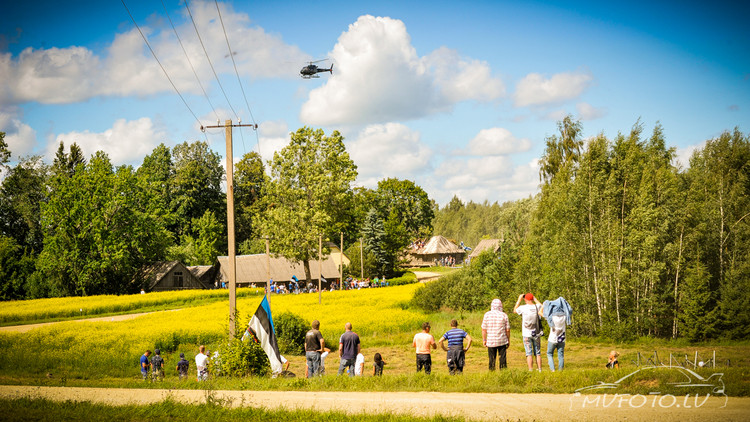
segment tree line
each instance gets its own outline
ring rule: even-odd
[[[9,166],[11,152],[0,131],[0,287],[1,300],[73,295],[116,294],[136,292],[143,286],[135,276],[144,265],[161,260],[179,260],[188,265],[212,265],[218,256],[226,253],[226,198],[223,186],[224,171],[220,156],[204,142],[185,142],[170,148],[161,144],[143,159],[141,166],[113,165],[105,152],[97,151],[87,159],[78,145],[60,143],[52,164],[46,164],[40,156],[25,157],[13,166]],[[337,131],[328,136],[321,130],[303,128],[292,134],[290,143],[266,164],[256,152],[246,153],[234,166],[235,226],[238,254],[265,253],[264,237],[270,238],[272,253],[305,262],[306,278],[318,277],[310,272],[309,260],[317,258],[319,238],[337,243],[343,232],[346,246],[357,244],[360,237],[367,238],[368,273],[391,274],[399,268],[398,254],[415,235],[431,232],[432,202],[421,188],[409,180],[388,179],[380,182],[377,189],[355,188],[356,166],[345,151],[342,137]]]
[[[436,212],[435,228],[456,238],[469,239],[472,246],[479,236],[505,238],[499,265],[481,265],[499,280],[483,282],[477,270],[463,277],[478,280],[472,288],[489,296],[530,290],[545,298],[566,297],[576,308],[576,331],[587,335],[598,334],[622,339],[646,335],[695,339],[750,337],[750,179],[750,137],[737,129],[725,132],[694,151],[687,169],[675,164],[675,149],[667,147],[663,129],[658,123],[649,135],[644,135],[643,123],[637,122],[629,132],[610,139],[602,134],[583,141],[581,123],[568,116],[558,123],[558,134],[548,137],[540,165],[541,192],[536,197],[503,204],[463,204],[457,197]]]

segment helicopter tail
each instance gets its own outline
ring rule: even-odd
[[[333,67],[334,63],[331,63],[331,67],[329,68],[329,72],[332,74]]]

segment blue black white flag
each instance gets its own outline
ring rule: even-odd
[[[321,282],[323,283],[327,283],[327,281],[322,275],[321,273],[320,278]]]
[[[251,335],[256,342],[260,344],[268,357],[272,370],[274,374],[282,372],[282,359],[279,350],[269,303],[265,296],[250,321],[247,329],[242,338],[243,341]]]

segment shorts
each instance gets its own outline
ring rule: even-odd
[[[523,337],[523,342],[526,356],[541,356],[541,337]]]

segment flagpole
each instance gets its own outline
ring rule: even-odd
[[[319,300],[319,304],[321,304],[322,300],[321,296],[322,278],[322,235],[319,235],[319,260],[318,258],[319,264],[319,279],[318,286]]]

